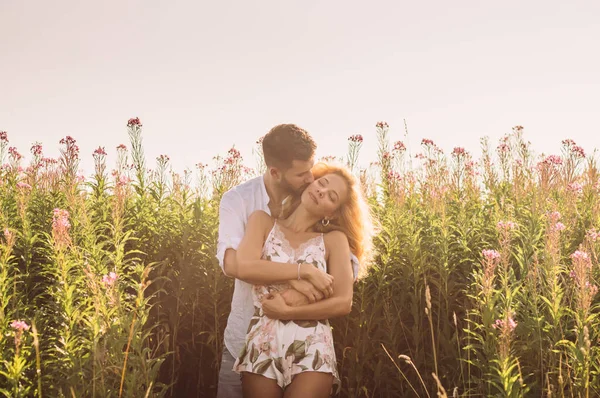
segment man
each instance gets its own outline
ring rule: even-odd
[[[219,377],[217,398],[243,397],[240,376],[232,370],[235,361],[243,346],[250,320],[254,311],[252,297],[252,284],[264,284],[286,281],[245,281],[238,279],[236,256],[236,250],[243,237],[248,216],[258,209],[276,216],[280,214],[283,200],[292,193],[300,192],[314,180],[311,171],[314,164],[314,154],[316,145],[308,132],[293,124],[284,124],[273,127],[265,136],[262,142],[264,158],[267,169],[264,175],[248,181],[232,189],[224,194],[220,206],[219,236],[217,250],[217,256],[220,265],[227,276],[235,278],[234,290],[230,313],[224,335],[224,346]],[[293,289],[285,292],[285,298],[292,305],[299,305],[317,301],[330,296],[332,289],[332,285],[320,292],[308,281],[300,280],[289,281]],[[296,268],[296,264],[277,264],[277,266]]]

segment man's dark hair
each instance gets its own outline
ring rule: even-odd
[[[303,129],[293,124],[281,124],[272,128],[264,137],[262,141],[262,145],[265,163],[269,167],[276,167],[281,170],[286,170],[292,167],[292,161],[295,160],[307,161],[314,156],[316,145],[309,133]]]

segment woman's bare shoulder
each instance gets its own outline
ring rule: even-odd
[[[247,227],[253,228],[256,232],[257,229],[262,231],[269,230],[274,226],[275,219],[269,215],[269,214],[262,210],[255,210],[249,217]]]
[[[348,247],[348,240],[347,235],[340,231],[332,231],[324,234],[324,238],[325,244],[327,248],[332,248],[337,246],[341,246],[340,248]]]

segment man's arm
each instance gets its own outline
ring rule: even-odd
[[[284,282],[279,280],[259,280],[245,274],[240,274],[239,269],[237,255],[237,250],[242,242],[246,233],[246,226],[251,229],[250,233],[254,241],[253,244],[260,248],[260,252],[264,243],[264,230],[259,232],[258,227],[266,227],[250,220],[258,214],[263,213],[264,217],[260,217],[263,221],[271,218],[263,212],[256,212],[249,217],[247,225],[243,217],[244,202],[237,192],[233,191],[229,191],[222,196],[219,211],[219,235],[217,247],[217,256],[220,265],[225,275],[234,278],[239,279],[251,284],[262,284],[278,282]],[[297,277],[297,268],[294,266],[295,271]]]
[[[219,230],[216,256],[225,275],[230,277],[237,278],[237,263],[235,259],[235,252],[241,241],[244,235],[245,225],[245,221],[243,218],[242,210],[244,204],[242,199],[236,191],[228,191],[223,196],[220,203],[219,212]]]

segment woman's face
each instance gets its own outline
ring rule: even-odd
[[[303,192],[301,198],[302,203],[309,212],[323,218],[331,218],[341,205],[346,201],[348,194],[348,187],[345,179],[337,174],[332,173],[314,180]]]

